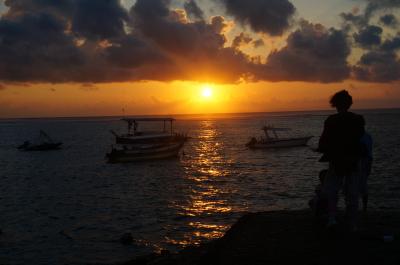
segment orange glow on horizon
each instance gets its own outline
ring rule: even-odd
[[[18,84],[7,84],[0,92],[0,118],[15,117],[103,116],[136,115],[158,115],[256,112],[310,110],[331,109],[328,102],[331,95],[335,92],[342,89],[348,89],[354,99],[354,108],[366,108],[399,107],[400,92],[397,88],[399,84],[373,84],[350,82],[326,84],[299,82],[281,82],[271,83],[267,82],[226,84],[203,83],[186,81],[162,82],[147,81],[149,82],[131,83],[127,82],[122,83],[86,84],[75,83],[55,84],[32,84],[25,86]]]

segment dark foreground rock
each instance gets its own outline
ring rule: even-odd
[[[127,265],[196,265],[200,264],[209,265],[245,265],[268,264],[273,265],[280,264],[295,265],[299,264],[322,265],[338,264],[387,265],[400,265],[400,212],[372,212],[360,219],[358,232],[349,232],[345,226],[339,226],[334,229],[327,229],[322,225],[318,223],[309,211],[277,211],[248,214],[244,216],[221,238],[198,247],[188,248],[176,254],[170,254],[166,253],[159,255],[154,254],[136,259],[124,264]]]

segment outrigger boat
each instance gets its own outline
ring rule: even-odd
[[[112,131],[112,132],[116,138],[116,144],[112,146],[111,152],[106,155],[110,163],[136,162],[140,161],[157,160],[178,157],[179,152],[188,138],[187,135],[175,133],[173,129],[173,118],[134,118],[128,119],[126,118],[122,120],[128,123],[128,133],[119,135]],[[142,132],[138,130],[138,122],[163,122],[163,130],[160,132]],[[167,123],[169,123],[169,127],[167,130]]]
[[[291,131],[291,128],[276,128],[272,126],[265,126],[261,129],[265,132],[265,138],[258,140],[254,137],[245,145],[248,147],[254,149],[277,148],[295,147],[302,146],[306,146],[308,142],[313,136],[291,137],[279,137],[277,131]]]
[[[25,141],[22,145],[18,146],[18,149],[25,151],[42,151],[57,150],[61,148],[62,143],[60,142],[54,142],[52,138],[43,131],[41,129],[40,132],[39,137],[32,142],[30,141]]]
[[[173,122],[176,120],[172,118],[125,118],[121,120],[127,122],[128,126],[128,130],[126,134],[118,134],[112,130],[111,132],[116,138],[116,144],[132,144],[155,143],[178,142],[185,141],[188,139],[187,135],[182,134],[174,133],[173,128]],[[143,132],[139,131],[139,122],[163,122],[163,132]],[[167,129],[167,123],[169,123],[169,129]]]

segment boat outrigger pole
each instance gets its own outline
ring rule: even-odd
[[[164,134],[166,131],[167,133],[166,122],[169,121],[170,123],[170,133],[173,134],[173,123],[174,119],[166,119],[168,120],[163,120],[163,126],[164,124],[163,129]]]

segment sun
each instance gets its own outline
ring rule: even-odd
[[[201,95],[205,98],[211,98],[213,94],[213,90],[212,87],[208,86],[210,85],[206,85],[202,87]]]

